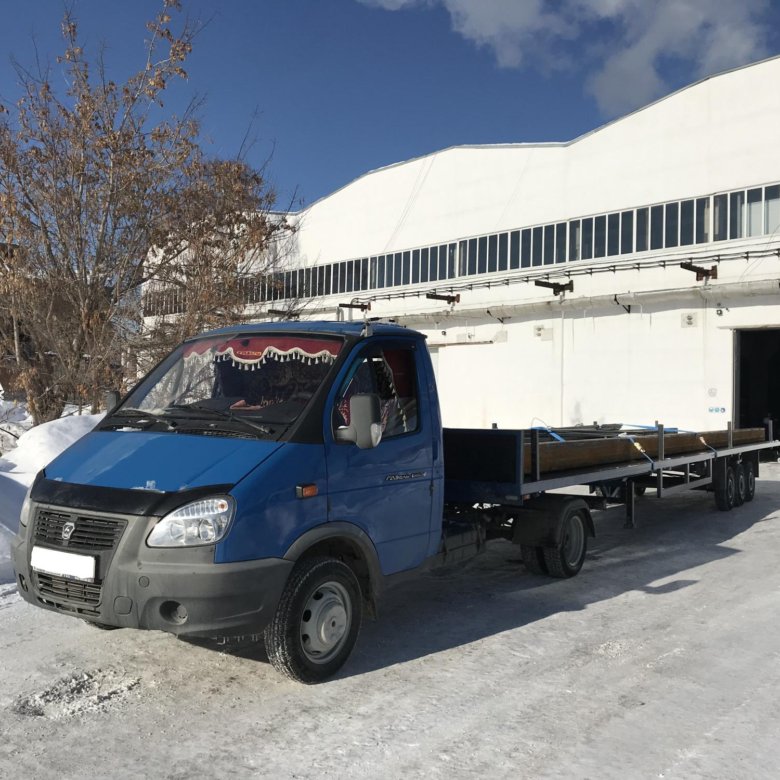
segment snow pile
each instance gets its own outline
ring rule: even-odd
[[[0,393],[0,456],[14,448],[19,437],[32,427],[33,421],[25,405],[4,400]]]
[[[0,472],[16,472],[29,473],[33,476],[46,465],[75,441],[94,428],[103,415],[77,415],[65,417],[34,427],[22,435],[17,442],[17,447],[0,460]]]
[[[73,415],[34,427],[20,436],[16,447],[0,459],[0,584],[11,581],[10,546],[11,540],[17,529],[20,511],[26,491],[37,473],[71,444],[91,430],[103,415]]]

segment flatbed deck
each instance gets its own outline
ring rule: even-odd
[[[508,430],[444,429],[445,473],[445,502],[452,504],[494,503],[509,506],[522,506],[527,497],[544,492],[585,485],[609,495],[604,486],[624,486],[618,502],[627,504],[628,521],[633,525],[633,497],[636,487],[653,489],[659,497],[672,492],[709,487],[724,477],[727,466],[744,458],[752,460],[754,474],[758,474],[758,452],[780,447],[780,441],[768,441],[763,428],[737,429],[730,428],[700,433],[674,431],[668,432],[661,424],[654,430],[617,430],[617,426],[594,429]]]

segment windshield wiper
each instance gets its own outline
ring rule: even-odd
[[[165,408],[180,411],[195,411],[198,415],[202,414],[214,416],[222,418],[232,422],[238,423],[267,435],[271,435],[275,430],[266,426],[236,415],[234,411],[216,409],[202,406],[196,403],[190,404],[172,404]]]

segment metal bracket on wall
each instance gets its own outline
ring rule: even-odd
[[[534,285],[551,289],[556,296],[557,296],[566,291],[573,292],[574,288],[573,278],[566,284],[539,280],[534,281]]]
[[[618,299],[617,295],[614,295],[614,300],[615,304],[621,306],[626,312],[630,314],[631,312],[631,305],[626,305],[621,303]]]
[[[697,266],[690,262],[684,262],[679,265],[683,269],[696,273],[696,281],[699,281],[712,279],[716,280],[718,277],[718,273],[717,264],[708,269],[701,266]]]

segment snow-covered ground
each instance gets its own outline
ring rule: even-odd
[[[780,464],[762,464],[756,500],[730,512],[716,512],[708,495],[688,493],[660,501],[648,497],[637,502],[638,529],[626,532],[620,508],[596,513],[597,536],[581,574],[572,580],[552,580],[527,573],[514,546],[499,541],[467,566],[423,575],[390,591],[380,605],[380,621],[366,623],[354,654],[337,678],[319,686],[305,687],[281,678],[269,665],[262,645],[250,637],[223,646],[210,641],[184,642],[158,632],[100,631],[75,618],[37,609],[18,598],[6,554],[26,488],[40,468],[96,423],[97,418],[75,416],[28,430],[0,463],[0,777],[73,778],[93,777],[370,778],[666,778],[776,777],[780,759],[777,735],[780,718],[780,624],[775,618],[780,590]]]
[[[70,778],[361,778],[597,778],[601,780],[645,778],[777,778],[780,764],[780,684],[778,598],[780,591],[780,466],[763,466],[755,501],[729,512],[717,512],[707,494],[683,494],[659,501],[648,496],[637,502],[638,529],[626,531],[619,507],[596,515],[597,534],[581,574],[570,580],[552,580],[526,572],[513,545],[497,541],[466,567],[423,575],[390,591],[381,603],[379,622],[366,622],[354,654],[337,678],[320,686],[302,686],[281,678],[267,663],[262,646],[249,640],[225,647],[206,642],[183,642],[158,632],[96,630],[78,619],[37,609],[0,586],[0,777],[66,780]]]
[[[13,421],[20,434],[15,447],[7,451],[4,457],[0,457],[0,586],[13,581],[10,557],[10,542],[18,527],[19,515],[24,496],[35,475],[67,447],[94,427],[102,415],[84,415],[70,414],[58,420],[33,427],[24,407],[17,407],[12,416],[9,412],[5,427]]]

